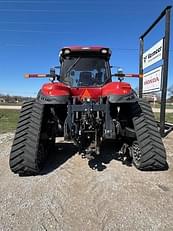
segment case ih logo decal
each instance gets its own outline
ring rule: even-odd
[[[143,69],[150,66],[151,65],[161,60],[163,55],[163,39],[162,39],[158,42],[152,47],[143,54]]]
[[[161,89],[162,70],[162,66],[161,66],[157,68],[144,74],[143,83],[143,93],[147,93],[156,91],[160,91]]]

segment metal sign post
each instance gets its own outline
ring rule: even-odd
[[[164,136],[165,124],[165,117],[166,103],[167,89],[168,71],[169,52],[169,48],[170,32],[170,15],[171,7],[170,7],[166,9],[165,16],[166,17],[165,24],[165,32],[164,49],[164,55],[163,72],[163,77],[162,88],[161,103],[160,120],[160,132],[162,137]]]
[[[139,57],[140,55],[139,60],[140,58],[139,63],[139,74],[143,75],[143,60],[144,46],[144,41],[143,37],[140,37],[140,52]],[[143,79],[141,78],[139,78],[139,98],[142,98],[143,84]]]
[[[162,76],[161,101],[160,120],[160,131],[162,138],[165,134],[165,117],[166,103],[167,87],[168,71],[169,51],[170,30],[170,14],[172,6],[167,6],[161,13],[160,15],[146,31],[145,33],[141,35],[140,40],[139,69],[139,74],[142,75],[143,75],[144,70],[145,66],[143,65],[144,45],[144,39],[153,28],[159,23],[161,19],[165,16],[165,33],[163,49],[163,57],[161,57],[161,59],[163,58],[163,69]],[[143,92],[143,79],[140,79],[139,82],[139,97],[142,98]],[[151,65],[156,62],[157,62],[157,58],[155,62],[151,62]],[[157,43],[159,44],[159,42],[161,43],[162,40]],[[148,63],[147,66],[150,66]],[[152,48],[149,49],[152,50]],[[157,45],[156,43],[155,46]]]

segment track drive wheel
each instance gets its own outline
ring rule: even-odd
[[[39,103],[34,101],[30,101],[24,103],[21,109],[18,124],[15,135],[10,155],[10,159],[9,162],[11,170],[15,173],[17,173],[22,176],[35,175],[39,173],[43,166],[48,153],[49,140],[45,132],[46,128],[45,123],[46,125],[45,110],[45,105]]]
[[[164,146],[159,132],[157,126],[151,107],[148,102],[142,99],[139,99],[138,103],[135,104],[135,108],[133,108],[133,110],[136,114],[133,118],[133,123],[136,134],[137,140],[133,142],[131,149],[132,151],[133,162],[136,167],[137,168],[141,170],[164,170],[168,168],[168,165],[166,161],[166,154]]]

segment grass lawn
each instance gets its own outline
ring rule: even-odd
[[[0,109],[0,133],[4,133],[8,132],[15,131],[17,123],[20,110],[14,110],[4,109]]]
[[[160,104],[156,103],[155,106],[152,102],[151,104],[152,108],[160,108],[162,106]],[[168,103],[166,105],[167,110],[168,109],[173,109],[173,105],[172,105]]]
[[[169,123],[173,123],[173,113],[166,113],[166,117],[165,121]],[[154,113],[155,115],[156,120],[158,120],[159,122],[160,118],[160,113]]]
[[[1,109],[0,110],[0,133],[4,133],[8,132],[15,131],[17,124],[19,114],[20,110]],[[173,113],[167,113],[166,116],[166,122],[173,123]],[[156,120],[159,120],[160,113],[154,113],[155,115]]]

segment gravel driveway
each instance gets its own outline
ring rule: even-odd
[[[9,168],[8,163],[10,148],[13,138],[13,134],[0,135],[0,230],[9,230],[24,231],[31,230],[35,231],[40,230],[83,231],[107,231],[126,230],[130,231],[153,230],[159,231],[166,230],[173,230],[173,133],[167,136],[164,141],[167,150],[168,162],[170,167],[168,171],[158,172],[142,172],[132,167],[124,165],[119,161],[114,159],[112,155],[113,151],[109,145],[105,148],[106,158],[98,162],[98,170],[93,170],[90,163],[76,154],[76,149],[71,143],[64,144],[60,141],[56,146],[55,154],[51,156],[42,173],[42,175],[33,177],[20,177],[12,173]]]

